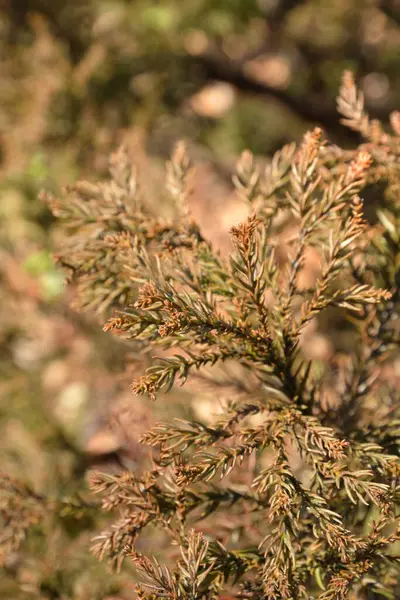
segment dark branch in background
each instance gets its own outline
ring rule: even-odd
[[[399,25],[400,23],[400,4],[399,0],[382,0],[379,6],[382,11],[395,23]]]
[[[210,80],[219,80],[232,84],[241,91],[251,93],[276,99],[302,118],[310,122],[318,122],[328,128],[333,128],[337,126],[337,119],[335,116],[335,107],[333,102],[331,107],[327,107],[321,104],[321,98],[298,98],[289,94],[287,91],[277,89],[255,80],[247,76],[230,61],[215,57],[211,55],[205,55],[191,59],[193,65],[201,68],[206,78]]]
[[[275,88],[264,83],[259,82],[245,74],[242,69],[237,67],[233,62],[222,57],[218,57],[208,54],[203,56],[193,57],[187,57],[188,64],[190,69],[194,68],[201,69],[203,76],[205,80],[219,80],[235,86],[239,91],[277,100],[294,113],[309,123],[318,123],[335,135],[341,138],[352,139],[359,139],[359,135],[348,131],[341,125],[337,121],[335,102],[333,98],[329,100],[325,94],[308,94],[304,96],[294,96],[289,91]],[[374,117],[387,122],[391,109],[385,107],[374,111]]]

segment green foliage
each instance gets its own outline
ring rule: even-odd
[[[345,599],[370,594],[392,598],[398,597],[399,494],[400,488],[398,386],[390,374],[398,355],[399,214],[397,203],[400,143],[399,113],[392,114],[393,134],[386,133],[378,122],[370,120],[350,74],[345,73],[337,105],[346,125],[361,133],[366,141],[354,152],[329,144],[318,127],[305,135],[300,146],[286,145],[262,170],[248,151],[241,156],[233,183],[249,206],[248,220],[231,228],[233,252],[226,258],[204,238],[186,206],[191,167],[183,145],[179,145],[167,167],[166,188],[176,208],[174,217],[162,219],[143,202],[135,173],[123,150],[111,158],[111,181],[95,185],[80,181],[60,200],[49,199],[51,207],[72,233],[70,245],[58,255],[77,287],[78,304],[89,311],[114,312],[103,328],[131,342],[145,355],[158,349],[159,357],[132,386],[134,393],[156,398],[200,376],[216,392],[221,412],[210,424],[194,420],[159,423],[140,438],[143,443],[155,449],[149,469],[112,475],[99,473],[92,477],[92,491],[102,496],[101,511],[119,513],[119,520],[95,538],[94,553],[120,571],[126,556],[136,565],[142,583],[137,587],[137,598],[216,599],[227,593],[241,599]],[[354,325],[353,351],[324,363],[308,358],[302,346],[305,328],[334,309]],[[37,511],[49,510],[49,500],[15,484],[10,495],[7,482],[4,510],[8,543],[18,545],[38,520]],[[384,191],[375,227],[364,221],[362,196],[370,184],[380,182]],[[318,274],[311,286],[301,283],[310,249],[318,254]],[[150,559],[139,550],[145,539],[148,547],[157,530],[163,541],[163,555]],[[284,256],[280,237],[290,225]],[[60,513],[60,500],[51,509]],[[91,507],[79,504],[84,513]]]

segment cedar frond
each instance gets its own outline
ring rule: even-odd
[[[67,193],[68,201],[51,201],[55,213],[72,233],[72,245],[60,257],[77,283],[83,307],[105,312],[115,309],[103,328],[145,352],[159,350],[159,357],[132,385],[133,392],[155,398],[184,384],[199,399],[206,391],[221,411],[207,422],[193,418],[187,406],[181,420],[158,423],[140,439],[153,449],[152,470],[144,474],[100,475],[92,480],[93,490],[102,497],[102,511],[119,511],[119,519],[95,539],[94,552],[119,570],[126,556],[131,557],[144,583],[138,587],[138,598],[216,600],[227,590],[249,600],[306,599],[319,593],[320,600],[346,599],[374,586],[394,598],[399,589],[395,577],[399,521],[400,487],[398,390],[386,374],[394,374],[399,348],[400,214],[397,203],[399,140],[399,114],[391,114],[392,135],[369,117],[351,74],[345,73],[337,105],[345,124],[361,134],[365,141],[355,150],[342,150],[330,144],[319,127],[306,134],[299,146],[287,145],[262,169],[249,151],[241,155],[234,180],[239,196],[248,203],[252,212],[245,222],[231,226],[233,252],[225,259],[202,234],[187,208],[190,162],[183,145],[179,145],[167,167],[166,187],[174,202],[174,217],[164,220],[153,214],[141,197],[136,172],[123,150],[114,155],[110,165],[111,181],[99,185],[79,183]],[[351,352],[333,350],[331,361],[308,356],[305,346],[306,326],[317,326],[338,315],[352,332]],[[174,565],[139,554],[140,540],[149,540],[157,530],[179,551]],[[386,192],[385,207],[377,211],[377,225],[371,227],[364,216],[363,194],[371,182],[379,182]],[[315,276],[304,283],[310,251],[316,258]]]

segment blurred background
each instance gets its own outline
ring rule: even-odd
[[[2,470],[50,494],[72,494],[84,486],[88,468],[135,468],[142,452],[134,440],[150,420],[148,401],[133,398],[128,388],[134,361],[130,348],[102,333],[97,316],[77,314],[70,306],[70,292],[64,289],[63,277],[51,257],[64,236],[39,197],[42,188],[59,194],[62,187],[82,178],[94,181],[107,175],[108,155],[123,141],[138,165],[140,183],[152,204],[158,206],[164,163],[178,139],[188,139],[191,157],[198,163],[191,202],[192,211],[209,237],[223,250],[227,248],[227,231],[245,212],[232,191],[231,176],[237,157],[245,147],[264,158],[289,141],[298,141],[306,130],[319,123],[333,142],[350,148],[359,142],[358,137],[339,123],[335,100],[343,70],[353,69],[371,115],[387,123],[390,112],[400,107],[400,0],[190,0],[186,2],[137,0],[0,0],[0,451]],[[129,574],[110,577],[86,551],[93,523],[65,519],[37,535],[24,555],[18,552],[3,560],[0,596],[6,598],[131,598],[132,586]],[[180,412],[207,419],[211,402],[206,396],[191,407],[189,391],[176,393],[172,403],[187,407]],[[313,350],[329,359],[329,341],[315,332]],[[116,410],[120,416],[118,428],[109,425]],[[125,408],[135,402],[135,419]],[[167,409],[157,406],[158,418]]]

